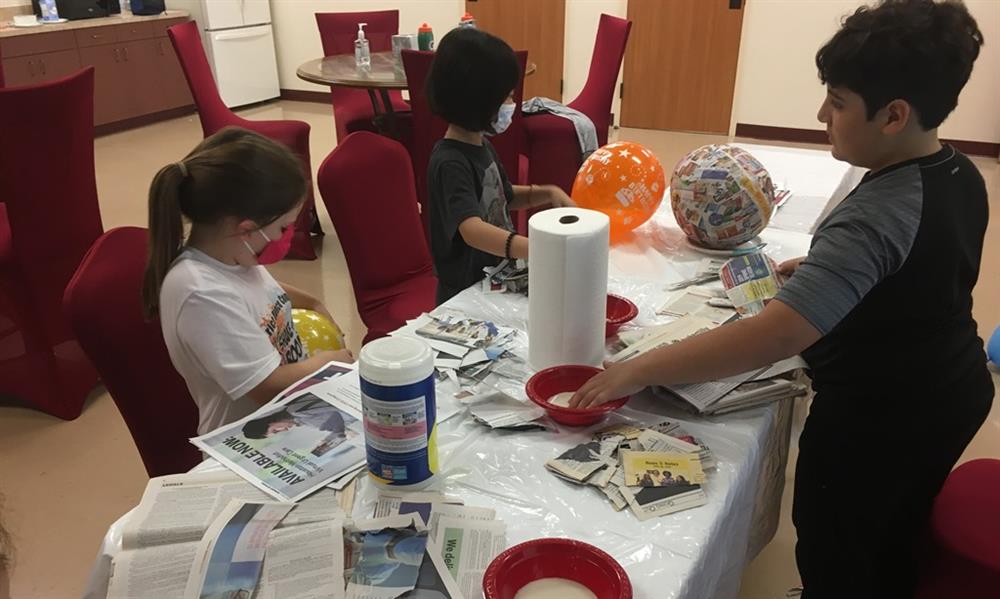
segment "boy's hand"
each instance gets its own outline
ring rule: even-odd
[[[805,257],[804,256],[784,261],[778,265],[778,273],[787,277],[791,276],[800,264],[804,261]]]
[[[627,361],[616,364],[605,363],[606,370],[598,374],[582,386],[570,400],[569,407],[578,409],[591,408],[637,393],[646,387],[637,382],[638,378],[635,361]]]

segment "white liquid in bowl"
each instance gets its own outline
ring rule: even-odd
[[[561,578],[543,578],[529,583],[520,589],[515,595],[515,599],[597,599],[596,595],[585,586],[575,581]]]

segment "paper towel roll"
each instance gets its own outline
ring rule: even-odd
[[[538,370],[552,366],[571,364],[601,365],[604,354],[609,240],[609,217],[601,212],[577,208],[559,208],[541,212],[531,217],[529,224],[529,361]]]

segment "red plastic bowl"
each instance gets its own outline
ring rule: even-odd
[[[602,370],[598,368],[584,365],[567,365],[553,367],[540,371],[530,378],[526,385],[526,393],[530,400],[544,409],[553,420],[560,423],[573,426],[583,426],[593,424],[601,420],[605,414],[622,406],[628,401],[629,397],[620,398],[593,408],[579,409],[556,406],[549,403],[550,398],[560,393],[577,391],[586,382]]]
[[[634,319],[638,314],[638,308],[634,303],[627,299],[613,294],[608,294],[607,299],[606,338],[613,337],[622,325]]]
[[[513,599],[517,592],[528,583],[544,578],[563,578],[583,584],[600,599],[631,599],[633,595],[631,583],[624,569],[608,554],[589,544],[569,539],[552,538],[533,540],[514,546],[500,554],[488,567],[483,577],[483,591],[486,599]]]

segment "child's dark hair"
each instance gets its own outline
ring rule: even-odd
[[[457,28],[446,34],[438,45],[426,84],[427,99],[432,112],[446,121],[470,131],[488,131],[502,104],[517,85],[521,75],[519,65],[513,50],[505,41],[484,31],[472,28]]]
[[[307,188],[301,161],[287,147],[258,134],[241,128],[226,128],[205,139],[181,161],[164,166],[155,176],[149,191],[149,250],[142,291],[145,315],[151,319],[158,314],[160,289],[169,268],[181,251],[184,234],[184,218],[194,224],[213,224],[225,217],[251,220],[261,226],[266,226],[294,208],[305,196]]]
[[[862,7],[846,18],[840,30],[817,52],[816,61],[821,81],[833,87],[844,87],[861,96],[865,103],[869,120],[892,100],[903,99],[914,108],[919,123],[925,131],[938,127],[957,105],[959,94],[968,80],[984,39],[974,19],[963,4],[956,0],[937,2],[930,0],[884,0],[873,7]]]

